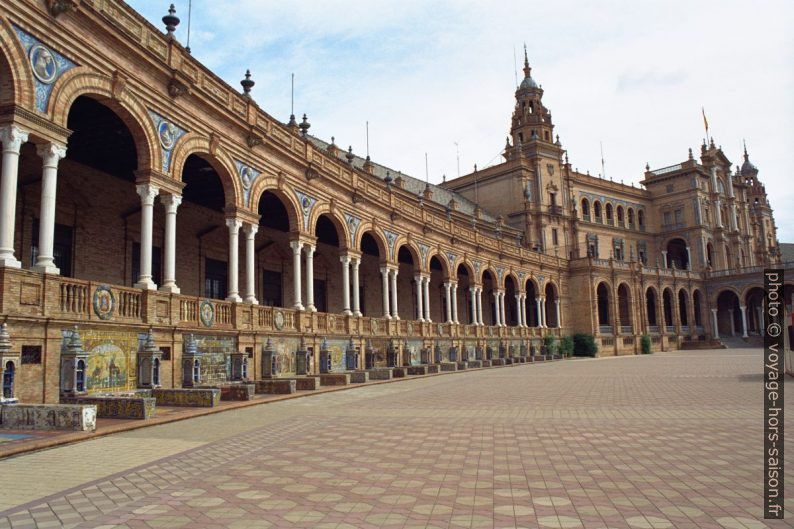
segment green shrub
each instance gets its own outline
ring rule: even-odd
[[[556,336],[544,336],[544,343],[546,350],[546,355],[552,355],[557,354],[558,344]]]
[[[641,337],[641,350],[642,354],[649,354],[652,352],[651,347],[651,339],[649,335],[646,334]]]
[[[574,344],[573,352],[574,356],[580,356],[595,357],[598,350],[594,335],[578,333],[573,336],[573,346]]]
[[[560,345],[560,349],[562,356],[569,357],[573,354],[574,346],[573,336],[564,336],[561,340]]]

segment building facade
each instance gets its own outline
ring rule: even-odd
[[[17,354],[2,365],[9,394],[28,402],[56,402],[64,387],[63,365],[77,328],[87,354],[80,371],[87,391],[95,393],[134,389],[142,380],[138,353],[155,343],[163,355],[158,381],[165,387],[183,386],[183,355],[201,353],[198,368],[207,384],[231,379],[231,354],[246,354],[249,379],[263,375],[263,348],[271,347],[275,373],[295,374],[297,348],[311,351],[310,371],[318,371],[320,345],[329,351],[334,369],[345,369],[343,351],[352,346],[358,351],[357,369],[390,362],[390,351],[406,364],[428,361],[422,352],[439,350],[446,359],[505,354],[538,346],[544,337],[584,332],[596,335],[602,354],[637,354],[642,334],[650,334],[655,350],[679,348],[681,343],[758,332],[760,268],[781,264],[771,207],[748,155],[737,170],[712,142],[680,164],[646,173],[641,188],[619,184],[573,171],[526,61],[502,163],[436,186],[425,184],[311,135],[308,119],[280,122],[255,103],[248,74],[237,91],[200,64],[173,36],[173,13],[162,32],[122,2],[87,0],[26,0],[0,6],[0,139],[3,151],[0,190],[0,310]]]

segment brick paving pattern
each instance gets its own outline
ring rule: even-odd
[[[469,528],[744,529],[793,527],[792,521],[762,521],[762,419],[762,352],[756,348],[561,362],[492,369],[362,388],[253,407],[118,434],[0,461],[0,527],[184,528]],[[792,388],[786,398],[788,407],[794,405]]]

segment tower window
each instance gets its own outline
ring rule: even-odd
[[[546,142],[550,141],[549,136],[548,130],[544,132],[544,138]]]
[[[519,132],[519,142],[523,143],[524,139],[523,137],[523,133],[521,132]]]
[[[552,231],[552,241],[554,246],[558,246],[559,242],[558,241],[558,230],[555,228],[553,228]]]

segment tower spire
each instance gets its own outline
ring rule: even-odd
[[[530,67],[528,62],[528,58],[526,45],[524,42],[524,66],[523,70],[525,75],[525,77],[530,77],[531,68]]]
[[[743,138],[744,156],[745,161],[749,160],[749,158],[746,145],[746,140],[744,139]]]

